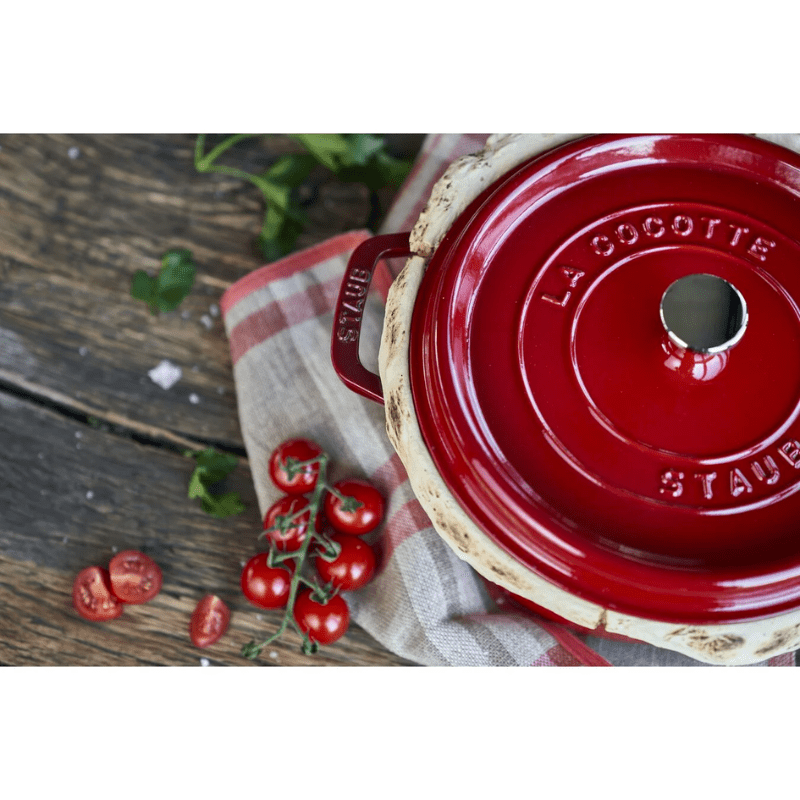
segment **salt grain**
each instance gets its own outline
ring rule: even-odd
[[[90,490],[86,492],[86,499],[91,500],[94,496],[94,492]]]
[[[200,402],[200,398],[197,394],[193,393],[189,395],[189,399],[190,403],[195,404],[199,404]]]
[[[67,544],[69,540],[69,538],[68,536],[64,536],[62,540],[62,543]]]
[[[278,658],[278,654],[277,651],[270,651],[269,655],[271,659],[276,659]]]
[[[201,666],[206,667],[210,666],[210,662],[209,659],[205,658],[200,658],[200,662]]]
[[[210,330],[213,326],[213,321],[210,316],[204,314],[201,318],[201,322],[206,329]]]
[[[75,438],[79,439],[82,438],[82,434],[80,431],[76,431],[75,434]]]
[[[184,310],[181,314],[181,318],[187,321],[190,317],[190,313],[188,310]]]
[[[152,381],[167,391],[182,377],[182,372],[181,368],[175,365],[168,360],[162,360],[156,367],[148,371],[148,375]]]
[[[217,387],[217,394],[219,395],[223,395],[225,392],[225,388],[221,386],[219,387]]]
[[[78,350],[80,356],[85,356],[89,353],[89,349],[85,346],[81,346]]]
[[[195,373],[199,372],[200,368],[199,365],[193,365],[191,369],[193,373]]]
[[[69,149],[67,154],[69,158],[75,160],[80,156],[80,149],[74,146]]]
[[[219,316],[220,310],[219,311],[219,306],[216,304],[211,304],[209,307],[209,311],[212,317],[216,317]]]

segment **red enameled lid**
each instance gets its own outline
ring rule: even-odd
[[[433,256],[417,297],[411,333],[410,364],[413,396],[422,434],[443,480],[479,527],[523,565],[571,593],[621,612],[652,619],[708,623],[748,619],[780,613],[800,605],[800,206],[800,155],[745,135],[588,136],[521,165],[483,193],[459,218]]]

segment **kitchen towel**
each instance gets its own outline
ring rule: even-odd
[[[505,666],[578,666],[582,665],[707,666],[680,654],[643,644],[585,636],[521,610],[495,592],[439,538],[412,492],[403,466],[386,436],[383,406],[356,395],[341,382],[330,363],[330,344],[334,305],[349,256],[356,247],[372,235],[367,231],[352,231],[268,265],[242,278],[224,294],[221,305],[230,345],[241,425],[262,516],[281,493],[271,483],[267,467],[270,452],[282,441],[299,435],[317,441],[332,457],[331,480],[354,476],[368,478],[387,498],[386,522],[369,538],[379,556],[376,577],[363,589],[345,594],[353,620],[393,653],[422,665]],[[486,135],[427,135],[414,166],[385,219],[381,233],[411,230],[436,182],[454,158],[483,149]],[[361,358],[375,373],[383,319],[383,305],[389,285],[402,264],[391,262],[378,267],[363,315]],[[768,666],[794,666],[793,653],[763,661]]]

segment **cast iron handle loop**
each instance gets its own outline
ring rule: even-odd
[[[410,232],[375,236],[364,242],[355,249],[349,260],[334,311],[334,321],[332,335],[331,356],[334,369],[345,384],[357,393],[383,405],[384,401],[380,377],[362,366],[359,356],[359,344],[363,310],[368,290],[377,264],[383,258],[402,257],[412,255],[409,245]]]

